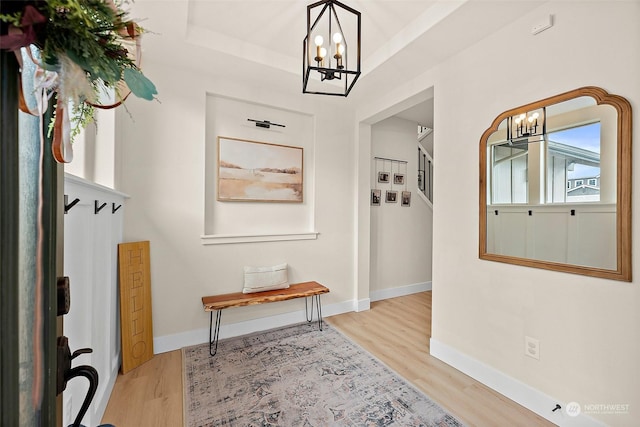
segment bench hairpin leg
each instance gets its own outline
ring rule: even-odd
[[[307,322],[310,323],[313,321],[314,303],[315,302],[316,307],[318,315],[318,326],[320,331],[323,330],[321,305],[320,294],[311,296],[311,303],[310,307],[312,308],[310,310],[311,312],[309,316],[309,310],[308,297],[305,297],[305,313]]]
[[[215,335],[213,332],[213,311],[210,312],[210,332],[209,336],[210,346],[210,355],[214,357],[217,352],[218,343],[219,335],[219,331],[220,327],[222,310],[216,310],[216,316]],[[213,334],[213,339],[212,337]]]
[[[317,309],[318,317],[318,322],[319,330],[322,331],[323,329],[322,309],[321,303],[320,294],[319,294],[315,296],[316,300]]]
[[[309,317],[308,301],[308,297],[305,297],[305,314],[307,322],[310,323],[313,321],[313,316],[314,306],[313,306],[315,295],[311,295],[311,312]]]

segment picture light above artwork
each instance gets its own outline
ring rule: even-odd
[[[267,120],[258,120],[249,118],[248,121],[254,122],[257,127],[267,128],[268,129],[272,126],[283,127],[287,127],[284,125],[280,124],[271,122]]]

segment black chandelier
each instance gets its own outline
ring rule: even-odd
[[[360,75],[361,51],[361,13],[335,0],[322,0],[307,6],[307,34],[303,43],[303,93],[344,96],[348,95]],[[353,39],[357,40],[356,46],[349,46],[348,40],[353,43]]]
[[[541,107],[541,108],[531,111],[521,113],[507,118],[507,140],[511,143],[516,141],[529,142],[538,142],[544,140],[546,133],[546,107]]]

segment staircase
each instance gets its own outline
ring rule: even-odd
[[[431,207],[433,207],[433,158],[423,146],[422,141],[433,132],[433,129],[418,125],[418,163],[418,184],[419,194],[427,203]]]

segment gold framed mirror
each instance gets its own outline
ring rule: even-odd
[[[610,94],[600,87],[584,87],[505,111],[498,115],[481,137],[479,155],[479,258],[486,260],[623,281],[631,281],[631,202],[632,126],[631,105],[624,97]]]

